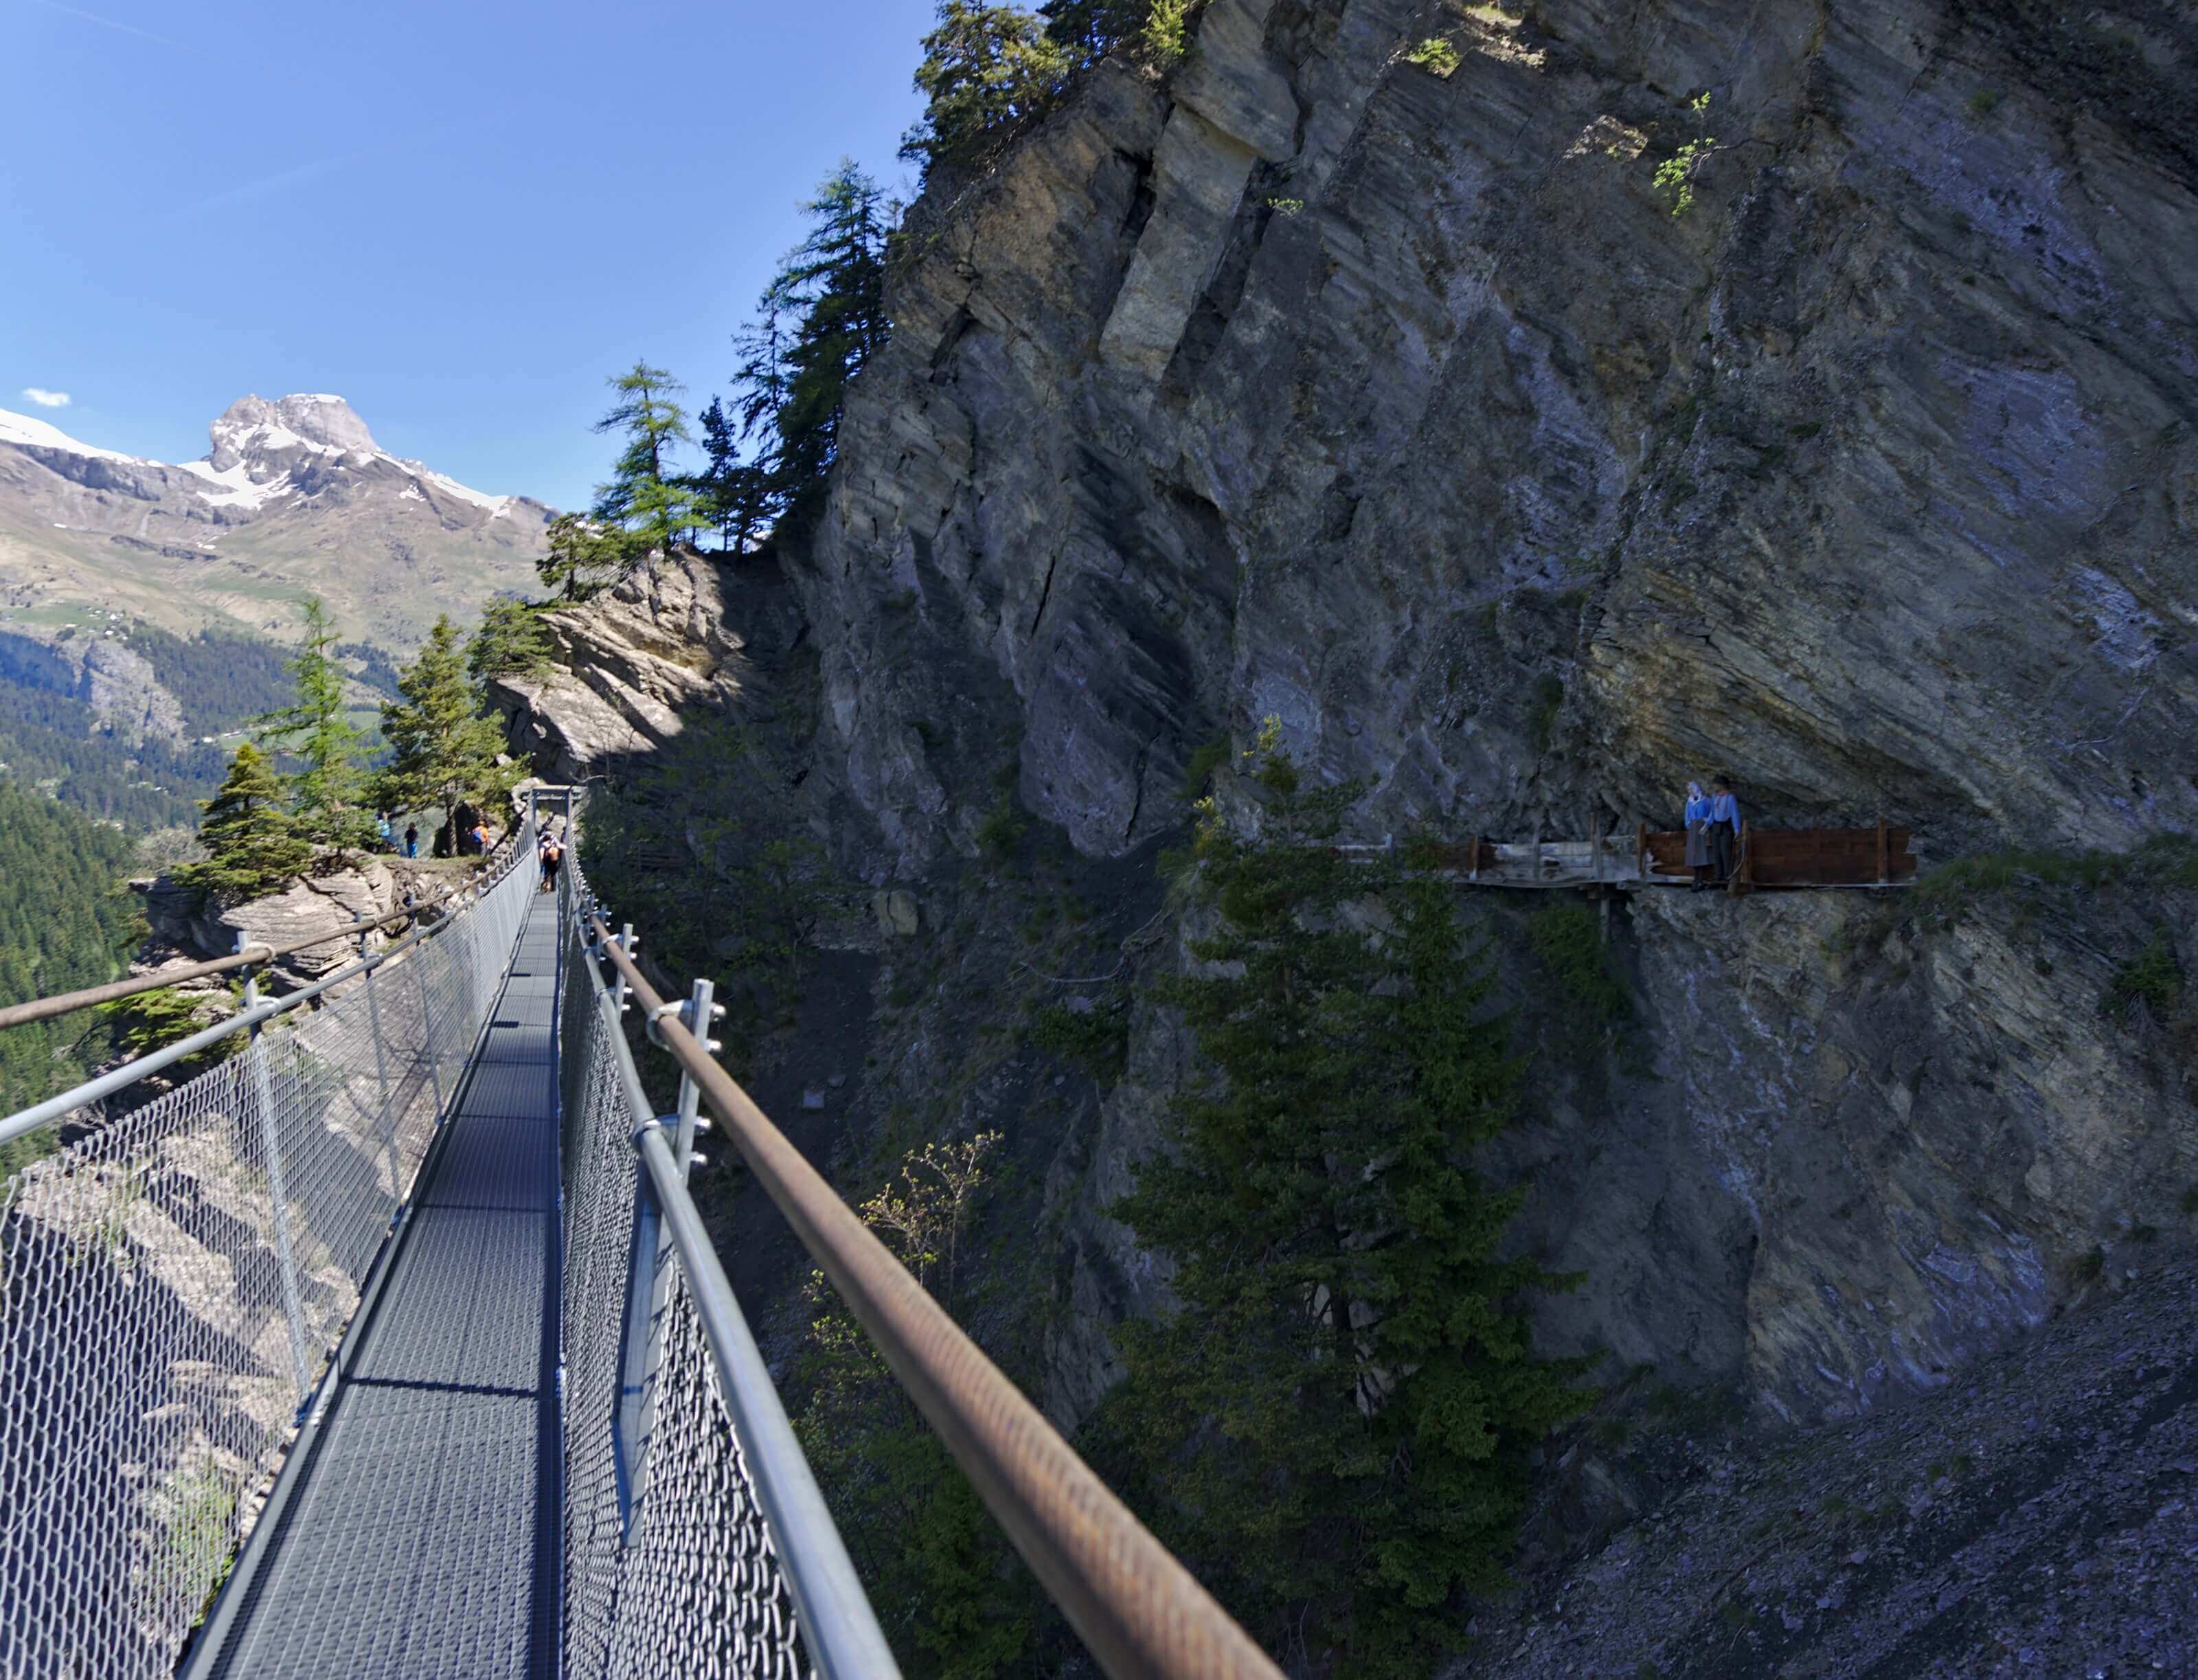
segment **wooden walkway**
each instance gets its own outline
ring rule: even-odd
[[[1586,840],[1495,841],[1483,837],[1435,848],[1442,868],[1463,885],[1508,888],[1635,890],[1692,885],[1692,873],[1685,865],[1686,835],[1683,830],[1651,830],[1644,823],[1630,834],[1593,832]],[[1773,829],[1743,827],[1728,892],[1846,887],[1882,889],[1908,885],[1917,875],[1910,829],[1880,823],[1868,828]],[[1387,850],[1387,843],[1346,850]]]

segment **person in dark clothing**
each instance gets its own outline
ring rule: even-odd
[[[418,855],[419,834],[416,823],[409,823],[404,835],[404,856],[408,858],[416,858]]]
[[[562,858],[562,846],[555,834],[544,834],[539,851],[541,874],[541,892],[552,893],[556,890],[557,878]]]
[[[1731,876],[1737,839],[1741,829],[1742,819],[1730,780],[1723,776],[1714,779],[1710,817],[1710,837],[1715,865],[1715,880],[1719,883],[1728,882]]]

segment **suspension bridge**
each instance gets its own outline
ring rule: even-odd
[[[358,959],[304,990],[263,999],[254,977],[235,1017],[0,1122],[0,1142],[39,1150],[0,1191],[0,1671],[13,1680],[440,1680],[894,1677],[896,1665],[689,1194],[698,1133],[720,1126],[1104,1671],[1113,1676],[1278,1677],[1278,1671],[904,1270],[714,1060],[708,985],[667,1003],[637,966],[631,928],[613,933],[573,857],[548,895],[531,867],[538,823],[579,814],[569,790],[538,790],[515,836],[455,904],[392,940],[363,926]],[[654,1113],[626,1031],[633,1019],[680,1074],[675,1107]],[[172,983],[172,973],[0,1011],[0,1027]],[[259,973],[276,952],[256,946],[193,971]]]

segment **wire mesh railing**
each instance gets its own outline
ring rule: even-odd
[[[0,1673],[16,1680],[136,1680],[166,1674],[225,1575],[369,1281],[494,998],[532,890],[531,832],[521,834],[452,915],[290,998],[247,1009],[194,1057],[215,1064],[131,1111],[91,1126],[0,1185]]]
[[[592,905],[575,859],[562,903],[568,943],[562,1040],[566,1265],[563,1314],[566,1419],[564,1673],[573,1680],[677,1674],[684,1679],[888,1680],[898,1672],[688,1193],[678,1121],[691,1142],[695,1093],[684,1084],[677,1113],[654,1116],[624,1038],[625,987],[607,981],[582,916]]]
[[[567,1089],[567,1665],[573,1676],[792,1674],[805,1658],[827,1679],[897,1672],[686,1192],[684,1171],[701,1107],[706,1107],[1102,1668],[1111,1675],[1192,1680],[1280,1680],[1280,1671],[904,1268],[715,1061],[706,985],[681,1005],[663,1002],[634,960],[631,928],[613,936],[576,863],[568,875],[569,975],[565,1041]],[[630,994],[683,1075],[677,1113],[652,1118],[619,1023]],[[666,1276],[666,1232],[678,1262]]]

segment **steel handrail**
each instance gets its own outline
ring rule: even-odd
[[[252,944],[229,956],[193,965],[0,1008],[0,1029],[33,1023],[79,1009],[272,961],[316,946],[355,938],[446,905],[462,898],[473,883],[427,903],[398,909],[371,921],[356,923],[350,927],[276,947]],[[474,880],[495,869],[497,858],[491,852]]]
[[[897,1680],[899,1671],[802,1450],[660,1122],[654,1116],[622,1026],[617,998],[592,962],[585,964],[595,1006],[604,1019],[630,1110],[645,1120],[633,1136],[643,1172],[682,1267],[718,1375],[720,1390],[811,1662],[823,1680]]]
[[[591,949],[611,962],[652,1022],[652,1035],[693,1080],[747,1163],[1096,1659],[1111,1677],[1166,1677],[1167,1680],[1282,1680],[1279,1670],[1187,1570],[1106,1486],[1039,1412],[922,1288],[695,1038],[590,909]]]
[[[448,915],[305,988],[246,1009],[195,1034],[136,1058],[108,1073],[0,1120],[0,1143],[9,1142],[60,1119],[73,1110],[108,1096],[163,1068],[204,1051],[219,1041],[298,1009],[337,985],[369,971],[424,940],[454,927],[487,887],[503,881],[518,857],[515,851],[491,882],[484,869],[464,891],[437,901],[435,907],[448,907]],[[252,956],[251,947],[223,962],[224,966],[246,966],[268,959]],[[172,973],[138,990],[152,990],[175,984],[181,976]],[[352,937],[373,924],[359,924],[337,938]],[[382,921],[416,914],[416,909]]]

